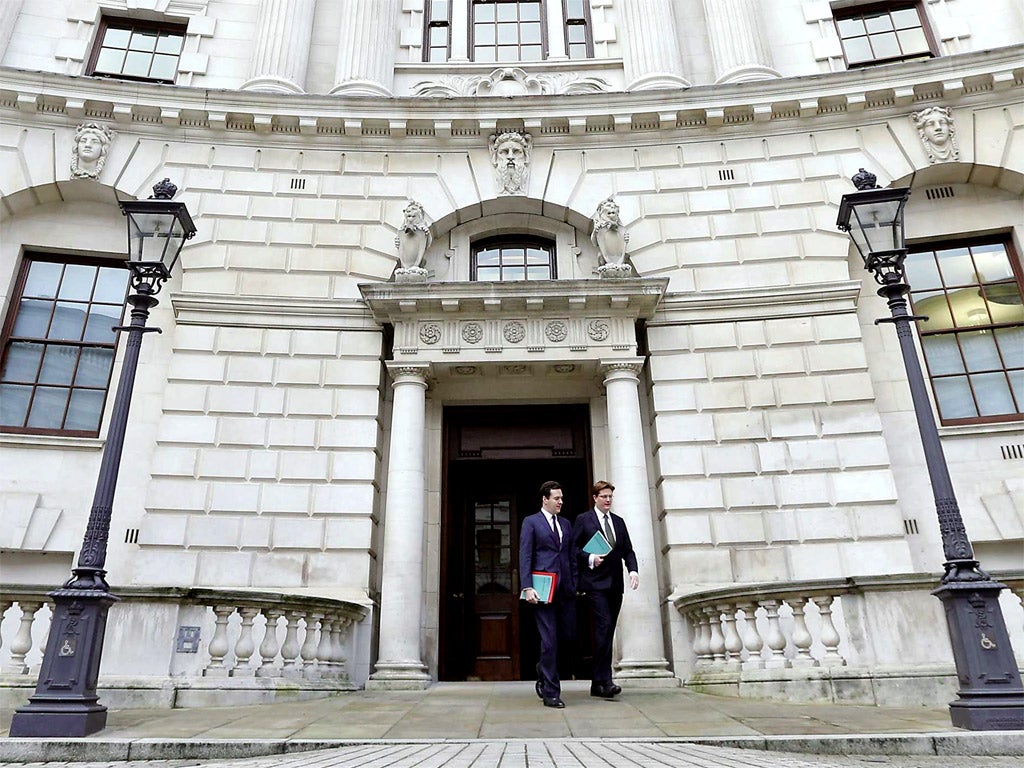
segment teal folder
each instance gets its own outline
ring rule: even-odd
[[[531,575],[534,590],[538,593],[539,602],[544,603],[548,603],[552,602],[555,586],[557,582],[557,574],[550,572],[542,572],[534,571]],[[525,599],[525,588],[521,594],[521,599]]]
[[[597,555],[602,557],[608,554],[612,548],[604,535],[601,531],[597,531],[582,549],[584,553]]]

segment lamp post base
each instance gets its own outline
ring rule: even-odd
[[[99,703],[96,691],[100,659],[109,607],[119,599],[102,589],[81,589],[66,587],[50,593],[55,603],[49,636],[35,692],[29,699],[29,703],[15,710],[9,732],[11,737],[84,737],[103,729],[106,723],[107,708]]]
[[[932,592],[943,602],[960,685],[957,700],[950,703],[951,722],[954,726],[970,730],[1024,730],[1024,690],[999,603],[999,594],[1006,586],[989,578],[978,581],[948,581]]]

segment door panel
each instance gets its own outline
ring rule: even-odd
[[[507,495],[499,497],[471,494],[469,505],[473,529],[470,541],[472,545],[473,585],[470,621],[476,641],[472,650],[474,654],[470,677],[482,680],[519,680],[518,623],[513,616],[518,611],[518,592],[515,588],[518,581],[515,565],[518,557],[513,497]]]

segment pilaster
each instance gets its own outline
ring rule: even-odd
[[[303,93],[316,0],[261,0],[249,80],[241,86],[241,90],[253,90],[292,93]]]
[[[373,96],[391,96],[397,42],[398,0],[349,0],[342,18],[334,87],[330,94]]]
[[[770,55],[766,44],[762,37],[757,18],[757,7],[754,0],[703,0],[709,41],[715,66],[716,83],[735,83],[776,78],[781,77],[780,73],[770,67]]]
[[[626,89],[630,91],[671,88],[688,88],[691,84],[679,74],[683,69],[678,43],[678,37],[670,0],[638,0],[617,4],[624,30],[623,38],[625,49],[623,60],[625,73]]]

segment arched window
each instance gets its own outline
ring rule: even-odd
[[[525,236],[501,236],[473,242],[470,279],[474,281],[493,282],[524,280],[551,280],[557,277],[554,257],[555,243],[547,239]]]

